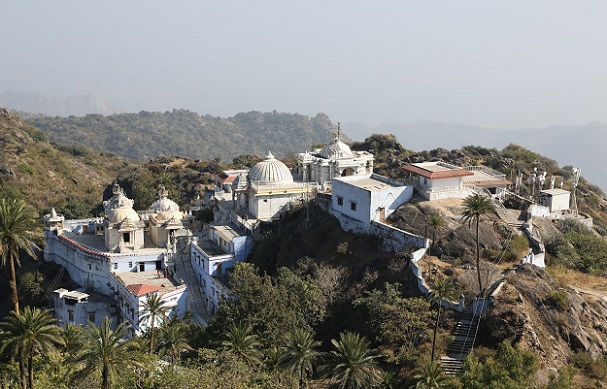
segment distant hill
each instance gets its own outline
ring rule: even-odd
[[[13,110],[31,113],[48,115],[53,116],[61,116],[93,114],[111,114],[115,112],[107,103],[100,98],[91,94],[83,95],[72,95],[65,98],[53,97],[37,94],[27,93],[10,90],[0,95],[0,106],[6,107]]]
[[[99,115],[88,115],[81,117],[53,117],[37,115],[26,117],[28,122],[48,135],[52,140],[71,145],[83,145],[97,150],[110,152],[134,160],[145,161],[160,155],[173,155],[210,160],[218,157],[225,162],[231,161],[234,157],[245,154],[265,155],[269,150],[278,157],[310,149],[313,144],[326,143],[331,140],[333,125],[327,115],[321,114],[311,117],[305,115],[274,112],[265,113],[259,112],[240,113],[232,117],[222,118],[209,115],[202,116],[187,110],[174,110],[162,113],[144,111],[137,113],[116,114],[107,116]]]
[[[393,133],[407,149],[419,151],[440,147],[451,150],[468,145],[502,148],[512,143],[520,145],[553,159],[563,166],[571,165],[582,169],[582,175],[607,192],[607,176],[603,170],[607,163],[607,153],[603,152],[607,144],[607,124],[595,122],[580,126],[567,125],[542,128],[507,130],[461,124],[436,122],[427,120],[423,120],[412,123],[404,124],[385,124],[377,126],[369,126],[358,123],[349,123],[344,126],[349,129],[349,135],[354,139],[364,139],[372,133]]]

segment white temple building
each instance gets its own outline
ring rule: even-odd
[[[115,325],[120,322],[129,321],[134,335],[148,327],[149,323],[142,321],[143,305],[152,294],[158,294],[171,314],[182,317],[187,309],[187,286],[171,275],[166,264],[174,252],[170,237],[175,230],[185,230],[182,221],[183,217],[177,204],[166,198],[166,192],[162,187],[159,193],[160,197],[148,211],[140,215],[133,208],[133,200],[127,198],[121,188],[115,183],[112,198],[104,203],[105,217],[79,220],[65,220],[54,211],[44,217],[46,241],[44,260],[54,262],[64,267],[74,282],[81,286],[75,292],[62,289],[55,290],[55,306],[56,314],[63,324],[72,323],[86,325],[88,320],[96,324],[104,316],[111,316]]]
[[[339,126],[337,135],[332,142],[328,144],[321,149],[317,149],[311,152],[298,153],[298,165],[296,174],[299,179],[306,182],[317,183],[322,188],[326,188],[331,184],[333,177],[358,176],[369,176],[373,171],[373,167],[374,155],[366,151],[352,151],[348,145],[341,141],[340,136]]]
[[[278,160],[269,152],[264,159],[256,164],[249,170],[240,170],[233,179],[225,178],[231,182],[229,189],[224,185],[213,197],[216,207],[214,211],[215,221],[219,224],[231,221],[236,223],[248,230],[254,229],[259,222],[269,222],[277,220],[294,205],[300,204],[309,196],[313,196],[316,191],[316,186],[304,181],[295,179],[290,169],[282,162]]]

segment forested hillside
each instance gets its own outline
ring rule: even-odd
[[[256,154],[262,156],[271,150],[273,154],[279,157],[309,149],[313,144],[326,143],[331,139],[332,123],[326,114],[319,114],[314,117],[297,114],[280,113],[275,111],[270,113],[254,112],[240,113],[228,118],[222,118],[209,115],[202,116],[188,110],[175,110],[162,113],[144,111],[137,113],[118,114],[109,116],[97,115],[58,117],[32,115],[25,117],[28,122],[48,135],[51,140],[66,145],[83,145],[96,150],[110,152],[134,160],[145,161],[160,155],[176,155],[207,160],[218,158],[227,162],[242,154]]]

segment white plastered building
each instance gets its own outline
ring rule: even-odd
[[[311,152],[298,153],[298,165],[296,174],[299,180],[318,184],[322,188],[328,188],[335,177],[356,176],[367,176],[373,172],[374,155],[366,151],[352,151],[348,145],[341,141],[339,134],[328,144],[321,149],[317,149]]]
[[[70,323],[86,325],[88,319],[97,324],[99,316],[109,315],[115,323],[129,321],[134,335],[148,327],[150,323],[141,320],[145,302],[153,294],[158,294],[169,311],[181,318],[187,310],[187,287],[169,274],[166,261],[172,249],[167,239],[173,230],[184,228],[177,205],[161,194],[160,199],[142,216],[133,209],[133,200],[127,198],[120,186],[114,185],[112,198],[104,203],[105,217],[79,220],[65,220],[54,211],[44,217],[46,241],[44,259],[59,264],[65,268],[73,281],[81,286],[75,292],[62,289],[55,290],[55,308],[63,325]],[[96,294],[107,297],[97,299]]]

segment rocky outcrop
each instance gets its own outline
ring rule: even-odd
[[[607,353],[607,303],[602,296],[586,295],[566,286],[560,285],[544,270],[531,265],[524,265],[508,276],[508,282],[497,297],[494,305],[487,314],[484,333],[489,334],[487,341],[496,342],[506,339],[510,339],[529,349],[535,350],[546,366],[557,369],[565,364],[574,351],[584,351],[594,358]]]

